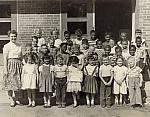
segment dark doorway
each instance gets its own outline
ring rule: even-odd
[[[104,33],[107,31],[111,31],[113,34],[113,38],[116,40],[114,41],[118,41],[118,37],[120,32],[123,31],[125,31],[129,33],[129,39],[131,38],[132,20],[132,13],[131,0],[97,0],[96,3],[96,29],[98,37],[103,41],[104,41]]]

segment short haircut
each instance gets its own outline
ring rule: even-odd
[[[110,49],[108,50],[111,50],[111,46],[110,45],[106,45],[104,48],[105,51],[107,47],[108,48]]]
[[[50,60],[50,56],[49,55],[45,55],[42,57],[43,61],[46,60]]]
[[[79,60],[77,56],[71,56],[70,58],[70,62],[73,63],[78,64],[79,62]]]
[[[99,42],[103,43],[102,42],[99,38],[96,42],[96,46],[98,43]]]
[[[83,39],[82,41],[82,45],[83,44],[89,45],[89,43],[87,39]]]
[[[67,43],[67,45],[72,46],[73,44],[74,43],[70,40],[68,40]]]
[[[56,57],[56,61],[58,58],[64,59],[63,58],[62,54],[58,54]]]
[[[136,52],[136,46],[134,45],[130,45],[129,48],[129,52],[131,49],[132,47]]]
[[[141,33],[143,32],[139,29],[137,29],[136,28],[135,33]]]
[[[92,33],[96,33],[96,31],[95,30],[91,30],[90,33],[91,34]]]
[[[10,34],[15,34],[17,37],[17,31],[15,30],[11,30],[9,31],[8,32],[8,36],[10,36]]]
[[[82,33],[81,29],[77,29],[75,32],[75,35],[77,33],[81,35],[82,35]]]
[[[42,44],[41,47],[45,46],[48,47],[47,44]]]
[[[33,38],[37,40],[38,40],[38,37],[34,35],[33,37],[32,35],[32,41],[33,39]]]
[[[64,45],[68,46],[66,45],[68,44],[64,42],[60,44],[60,48],[61,47]]]
[[[69,31],[65,31],[64,34],[65,36],[65,34],[69,34],[70,36],[70,32]]]
[[[116,46],[115,49],[115,53],[118,49],[119,50],[122,52],[122,48],[120,46]]]

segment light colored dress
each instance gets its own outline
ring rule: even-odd
[[[127,71],[127,67],[123,66],[119,67],[120,66],[114,66],[113,70],[114,74],[114,78],[113,93],[116,94],[127,94],[127,87],[125,77],[126,79]],[[124,79],[122,83],[119,85],[119,83],[118,85],[116,81],[120,82],[120,80],[121,80]]]
[[[38,71],[37,73],[38,70],[37,65],[33,64],[26,64],[23,66],[22,77],[22,89],[36,89],[37,87],[37,82],[38,78],[37,80],[38,76],[37,78],[38,73],[37,75]]]
[[[78,68],[72,67],[74,66],[69,66],[68,69],[69,75],[68,73],[67,82],[68,80],[67,88],[67,92],[74,92],[75,91],[76,92],[81,91],[81,83],[83,79],[83,72]]]

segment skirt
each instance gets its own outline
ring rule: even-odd
[[[81,83],[80,82],[70,81],[69,83],[68,81],[67,88],[67,92],[76,92],[81,91]]]
[[[23,90],[28,89],[36,89],[37,87],[37,81],[36,74],[25,74],[23,78],[22,87]]]
[[[87,93],[91,93],[94,94],[98,92],[98,86],[97,81],[95,76],[86,76],[84,80],[83,91],[83,92]]]
[[[22,63],[20,59],[8,59],[8,66],[7,64],[8,73],[6,76],[5,74],[3,78],[4,82],[4,85],[3,89],[9,91],[9,90],[18,91],[20,89],[21,89],[22,86],[21,81],[22,65]]]

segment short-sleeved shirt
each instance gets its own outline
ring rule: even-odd
[[[134,68],[128,69],[127,73],[129,77],[140,77],[140,75],[142,71],[142,69],[140,67],[136,66]]]
[[[72,67],[74,66],[69,66],[68,69],[69,74],[68,77],[68,81],[73,81],[82,82],[83,76],[83,72],[78,68]]]
[[[67,65],[61,65],[63,66],[55,65],[53,70],[54,72],[55,77],[59,78],[63,78],[67,76],[68,69]]]
[[[83,70],[85,75],[92,75],[93,74],[93,76],[97,76],[97,73],[98,73],[98,67],[97,66],[92,66],[89,64],[87,66],[85,66],[85,68]],[[96,68],[95,73],[94,70]],[[87,72],[86,72],[87,69]],[[87,74],[88,71],[88,74]],[[94,72],[94,73],[93,72]]]
[[[43,66],[50,66],[50,71],[49,72],[55,71],[54,70],[53,71],[54,67],[53,65],[49,65],[48,63],[48,65],[44,64],[39,67],[39,72],[42,72],[43,68]]]
[[[121,66],[121,67],[117,65],[118,66],[113,66],[115,67],[111,70],[114,72],[114,79],[117,80],[124,79],[126,77],[128,68],[124,66]]]
[[[101,74],[102,77],[107,77],[111,76],[111,71],[112,73],[113,67],[110,65],[103,65],[105,64],[101,65],[99,70]]]
[[[105,53],[104,50],[105,49],[97,49],[96,47],[95,51],[98,55],[98,60],[101,60],[102,59],[102,55]]]
[[[60,39],[56,39],[54,45],[55,46],[58,48],[60,48],[60,46],[62,42],[62,40]]]
[[[3,54],[7,54],[8,56],[8,58],[21,58],[22,54],[22,49],[20,45],[19,44],[15,44],[11,42],[7,43],[5,46],[4,44],[3,50]]]
[[[39,38],[38,41],[38,46],[40,49],[41,45],[46,44],[45,39],[43,38]]]

